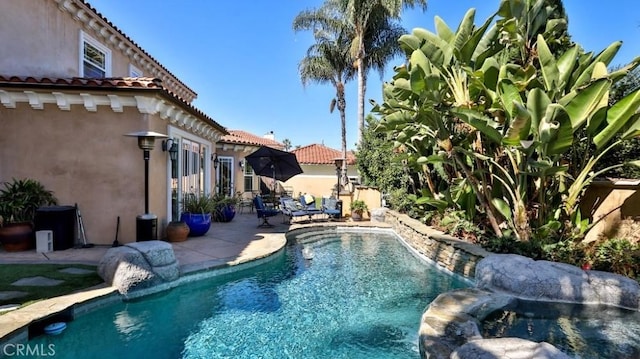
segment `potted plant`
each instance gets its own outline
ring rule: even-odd
[[[239,201],[239,197],[235,196],[230,197],[219,194],[217,194],[212,197],[212,205],[213,209],[212,214],[212,219],[217,222],[229,222],[235,217],[236,211],[236,206]]]
[[[364,212],[368,210],[368,207],[366,203],[362,200],[354,200],[351,204],[351,216],[354,221],[358,221],[362,220],[362,216]]]
[[[183,204],[183,211],[181,215],[180,220],[186,223],[190,229],[189,236],[194,237],[203,235],[209,230],[211,223],[212,201],[209,196],[202,194],[199,196],[192,194],[187,194],[184,199]]]
[[[167,225],[166,229],[166,233],[167,241],[172,242],[181,242],[186,240],[190,232],[190,229],[187,223],[181,220],[177,221],[170,221]]]
[[[14,179],[10,182],[4,182],[4,189],[0,190],[0,242],[6,251],[18,251],[30,249],[35,246],[35,241],[33,229],[33,224],[36,212],[39,207],[47,205],[57,205],[57,200],[54,196],[52,191],[47,190],[40,182],[32,179]]]

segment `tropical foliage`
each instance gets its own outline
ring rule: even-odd
[[[57,200],[52,191],[46,189],[43,184],[36,180],[28,179],[12,179],[12,181],[4,183],[4,188],[0,190],[0,227],[5,223],[33,222],[38,208],[42,206],[53,205],[57,204]]]
[[[580,239],[590,226],[578,207],[585,189],[596,177],[609,170],[623,166],[621,162],[595,171],[601,158],[619,144],[640,134],[637,110],[640,105],[640,89],[633,90],[620,99],[611,98],[611,88],[639,64],[640,58],[611,72],[607,70],[622,43],[616,42],[598,53],[588,53],[565,37],[567,24],[563,9],[557,9],[557,1],[529,0],[503,0],[498,11],[479,26],[475,26],[475,9],[469,9],[455,31],[437,16],[435,20],[435,33],[420,28],[399,38],[399,42],[407,57],[406,65],[396,68],[393,78],[383,89],[383,102],[373,107],[381,121],[376,130],[395,140],[394,146],[415,178],[418,195],[414,203],[440,211],[455,211],[499,238],[513,237],[521,243],[535,239]],[[579,161],[569,162],[565,154],[577,146],[584,148]]]

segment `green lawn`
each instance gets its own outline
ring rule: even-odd
[[[27,292],[28,294],[22,297],[4,300],[0,298],[0,305],[11,304],[18,304],[23,305],[35,301],[63,295],[75,292],[104,282],[97,274],[95,266],[72,264],[4,264],[0,266],[0,291],[16,291]],[[40,276],[58,280],[63,280],[64,282],[54,286],[15,286],[10,284],[20,279],[28,277],[35,277]],[[91,273],[83,274],[70,274],[58,271],[62,269],[71,267],[91,270]]]

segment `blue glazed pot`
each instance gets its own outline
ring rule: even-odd
[[[190,230],[189,235],[191,237],[201,236],[205,234],[210,229],[211,221],[211,214],[209,213],[201,214],[203,213],[183,213],[181,216],[181,221],[183,221],[188,225]]]
[[[228,206],[224,206],[221,210],[222,218],[221,222],[228,222],[232,220],[236,214],[235,207],[231,205],[226,205]]]

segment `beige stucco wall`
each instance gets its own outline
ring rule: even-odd
[[[8,181],[12,178],[30,178],[38,180],[55,193],[61,205],[73,205],[77,203],[81,211],[88,241],[95,244],[111,244],[115,238],[117,216],[121,219],[119,241],[124,243],[135,241],[135,221],[137,215],[144,213],[144,170],[143,151],[138,148],[136,138],[122,136],[127,133],[146,129],[162,133],[167,131],[166,122],[155,116],[141,114],[134,108],[125,108],[122,113],[114,113],[109,108],[102,107],[96,112],[88,112],[81,106],[72,106],[71,111],[61,111],[54,105],[45,105],[44,110],[32,110],[28,104],[19,103],[15,109],[8,109],[0,106],[0,119],[3,127],[0,133],[0,182]],[[162,236],[162,224],[166,223],[167,201],[166,190],[167,156],[160,148],[160,141],[156,141],[156,148],[151,153],[149,167],[150,211],[158,216],[158,235]]]
[[[294,196],[307,193],[311,194],[317,197],[330,196],[337,182],[337,178],[335,165],[331,164],[332,165],[301,165],[303,173],[295,176],[288,180],[284,184],[293,188]],[[348,176],[357,176],[357,171],[355,166],[348,166],[347,170]]]
[[[591,230],[587,233],[585,240],[589,242],[594,241],[602,237],[612,238],[616,236],[621,228],[621,224],[623,220],[629,218],[635,220],[640,219],[640,194],[637,190],[640,186],[634,183],[639,181],[620,181],[614,182],[602,181],[594,183],[588,187],[581,202],[581,211],[587,216],[591,215],[591,220],[596,223]]]
[[[0,56],[0,74],[7,76],[19,76],[71,78],[80,76],[80,47],[81,31],[111,50],[111,77],[128,77],[130,73],[130,64],[142,71],[144,76],[162,78],[164,86],[186,99],[195,98],[195,93],[179,82],[177,78],[157,64],[97,16],[93,17],[89,11],[81,11],[83,19],[74,19],[83,4],[73,1],[67,5],[71,10],[61,10],[56,2],[51,0],[0,1],[0,41],[3,56]],[[95,20],[93,29],[86,25]]]

